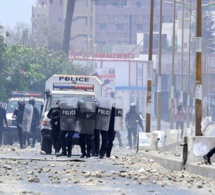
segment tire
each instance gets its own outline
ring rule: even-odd
[[[41,150],[45,152],[47,155],[52,153],[52,140],[44,137],[42,137],[41,142]]]

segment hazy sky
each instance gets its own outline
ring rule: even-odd
[[[32,5],[34,5],[34,2],[37,0],[0,0],[0,23],[4,25],[2,26],[8,26],[11,28],[15,27],[16,24],[21,22],[22,23],[26,23],[31,24]]]

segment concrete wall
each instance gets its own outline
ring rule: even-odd
[[[202,161],[203,154],[204,156],[208,151],[214,147],[215,147],[215,137],[199,136],[191,136],[189,137],[188,138],[188,162],[193,162]],[[215,156],[213,156],[211,161],[215,161]]]

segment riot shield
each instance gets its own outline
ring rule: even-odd
[[[105,98],[101,97],[97,99],[96,106],[96,114],[95,125],[95,129],[106,131],[108,131],[110,119],[111,113],[111,111],[113,100],[109,98]]]
[[[116,98],[115,107],[115,116],[114,129],[115,131],[119,131],[123,130],[123,102],[121,98]]]
[[[79,129],[79,133],[84,134],[94,134],[95,122],[96,104],[93,100],[85,99],[87,100],[80,100],[78,106],[78,111]]]
[[[76,127],[77,115],[78,98],[74,98],[76,97],[72,98],[66,99],[59,103],[60,111],[60,127],[62,131],[75,131]]]
[[[30,104],[26,104],[24,110],[22,124],[22,131],[25,132],[30,132],[31,128],[32,121],[33,115],[33,106]]]

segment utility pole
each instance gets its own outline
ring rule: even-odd
[[[170,94],[171,98],[170,113],[170,129],[173,129],[173,125],[174,111],[174,74],[175,58],[175,27],[176,11],[176,0],[174,0],[173,17],[173,28],[172,45],[172,61],[171,78],[171,96]]]
[[[180,102],[183,103],[183,82],[184,78],[183,80],[184,76],[183,74],[184,58],[184,0],[182,2],[182,31],[181,29],[182,34],[181,53],[181,73],[180,88]]]
[[[190,5],[189,9],[190,13],[188,14],[190,14],[189,27],[189,47],[188,62],[188,83],[187,98],[187,115],[186,113],[187,119],[187,128],[189,128],[190,118],[190,76],[191,56],[190,57],[191,53],[190,51],[191,49],[191,25],[192,9],[192,4],[191,0],[190,1]]]
[[[201,131],[202,113],[202,54],[201,56],[202,50],[202,0],[197,0],[197,7],[196,28],[196,74],[195,93],[195,135],[197,136],[201,136]]]
[[[158,73],[157,90],[157,130],[161,130],[161,63],[162,47],[162,0],[160,0],[160,19],[159,36],[159,60]]]
[[[145,127],[146,132],[150,132],[151,120],[151,98],[152,94],[151,90],[152,86],[152,74],[153,66],[152,57],[153,39],[153,19],[154,13],[153,15],[154,9],[154,0],[151,0],[150,20],[149,40],[149,44],[148,61],[148,66],[147,83],[147,96],[146,113],[146,129]]]

